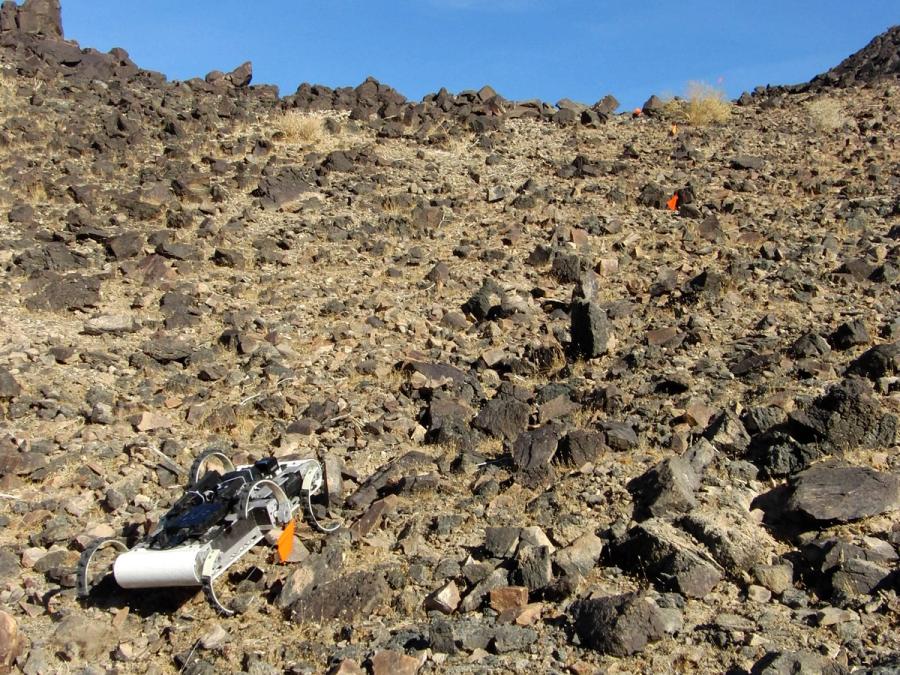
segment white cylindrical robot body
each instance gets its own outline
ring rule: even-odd
[[[167,550],[135,549],[118,556],[114,563],[113,570],[116,581],[121,588],[151,588],[201,585],[201,569],[204,557],[208,551],[208,546],[189,546]]]

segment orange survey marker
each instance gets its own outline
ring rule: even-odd
[[[678,194],[674,194],[671,199],[667,201],[666,205],[667,205],[668,210],[674,211],[677,209],[678,201]]]
[[[279,561],[283,563],[287,561],[291,554],[294,546],[295,520],[292,519],[284,528],[277,542],[277,548]]]

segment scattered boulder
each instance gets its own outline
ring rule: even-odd
[[[828,446],[837,450],[851,450],[858,447],[869,448],[892,446],[897,436],[898,426],[897,416],[884,412],[865,381],[858,378],[848,378],[830,389],[815,401],[812,407],[807,410],[805,415],[799,414],[791,417],[795,425],[803,430],[810,430],[815,440],[824,441]]]
[[[494,437],[514,441],[527,427],[531,409],[529,405],[520,401],[500,398],[496,398],[486,402],[472,422],[472,426]]]
[[[872,347],[851,363],[848,369],[848,374],[864,376],[872,380],[900,373],[900,341],[891,343],[879,345]]]
[[[359,616],[369,615],[386,601],[390,591],[382,574],[378,572],[362,571],[349,574],[311,589],[292,605],[290,614],[293,621],[298,623],[337,619],[349,621]]]
[[[553,461],[575,469],[597,459],[607,447],[605,443],[605,435],[601,432],[585,430],[572,430],[559,440]]]
[[[593,533],[585,533],[568,546],[557,551],[554,557],[554,564],[562,570],[566,575],[586,577],[600,559],[603,551],[603,541]]]
[[[799,473],[791,481],[791,494],[787,501],[787,510],[821,522],[848,522],[871,516],[893,511],[900,508],[900,477],[866,467],[843,465],[833,462],[823,462]]]
[[[26,300],[26,305],[29,309],[36,310],[64,311],[83,310],[99,306],[101,299],[101,283],[99,278],[80,274],[59,275],[54,273],[49,273],[35,283],[37,288],[34,294]]]
[[[549,483],[555,474],[551,465],[557,450],[559,439],[562,429],[558,425],[550,424],[521,433],[515,440],[512,451],[512,458],[515,466],[519,473],[519,480],[524,484],[531,486]]]
[[[671,516],[678,513],[687,513],[698,505],[693,493],[700,487],[700,479],[687,459],[679,456],[662,461],[643,475],[631,481],[627,486],[633,497],[637,506],[638,516],[651,517]]]
[[[688,536],[667,522],[654,517],[630,529],[624,537],[614,543],[610,551],[610,558],[620,567],[638,574],[649,574],[663,589],[679,592],[689,597],[701,598],[708,594],[723,577],[723,570],[706,552],[695,546]]]
[[[643,651],[649,643],[661,640],[665,636],[666,621],[661,609],[649,595],[641,593],[630,593],[616,596],[587,597],[576,602],[571,609],[575,631],[583,645],[605,654],[620,657],[629,656]]]
[[[26,0],[23,4],[16,8],[15,19],[15,26],[24,33],[39,34],[51,39],[61,39],[63,35],[60,0]],[[10,23],[10,19],[5,19],[3,29]]]
[[[824,675],[848,675],[850,671],[845,667],[831,659],[814,653],[805,651],[797,652],[786,652],[771,652],[755,663],[751,671],[751,675],[792,675],[796,673],[814,673]]]

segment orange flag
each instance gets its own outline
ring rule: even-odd
[[[295,521],[292,519],[284,528],[277,542],[277,549],[280,562],[285,563],[293,551],[295,528]]]
[[[678,203],[678,197],[676,193],[671,199],[666,202],[668,210],[675,211],[677,207]]]

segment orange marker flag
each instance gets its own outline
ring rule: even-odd
[[[280,562],[285,563],[292,553],[294,543],[295,525],[293,518],[284,528],[277,542],[277,549]]]
[[[675,211],[677,207],[678,203],[678,194],[674,194],[671,199],[667,201],[666,205],[667,205],[668,210]]]

